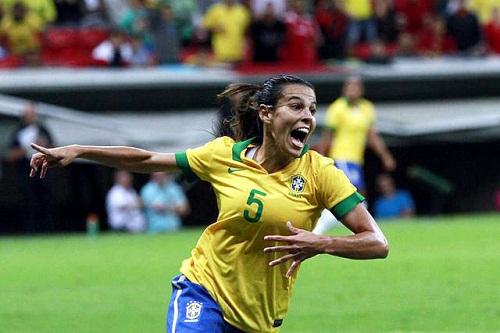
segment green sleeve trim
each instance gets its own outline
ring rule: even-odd
[[[186,152],[177,152],[179,153],[175,153],[176,163],[177,165],[182,171],[187,180],[191,181],[199,179],[199,177],[191,170],[187,156]]]
[[[329,210],[333,213],[332,214],[337,218],[341,218],[348,213],[353,209],[360,203],[364,201],[365,199],[362,195],[357,192],[355,192],[349,196],[345,199]]]

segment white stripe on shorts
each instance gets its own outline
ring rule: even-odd
[[[182,291],[181,287],[177,284],[177,282],[181,282],[185,280],[186,279],[184,275],[181,275],[178,279],[177,281],[173,281],[173,283],[178,290],[176,292],[174,299],[174,311],[172,323],[172,333],[176,333],[176,328],[178,317],[178,300]]]

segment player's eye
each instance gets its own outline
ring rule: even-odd
[[[315,115],[315,114],[317,110],[315,107],[311,107],[310,110],[311,114],[314,115]]]
[[[290,108],[295,111],[302,111],[300,110],[304,109],[304,105],[301,103],[293,103],[289,105]]]

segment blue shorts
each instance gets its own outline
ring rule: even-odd
[[[365,187],[363,168],[362,166],[356,163],[339,160],[335,160],[335,166],[344,172],[352,184],[356,187],[358,191],[364,191],[366,186]]]
[[[224,320],[221,308],[210,295],[204,287],[188,280],[185,276],[181,274],[173,278],[172,283],[173,290],[167,316],[167,333],[244,333],[244,332],[230,325]]]

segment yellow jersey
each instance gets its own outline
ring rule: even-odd
[[[328,207],[338,217],[345,215],[364,199],[341,171],[335,168],[332,160],[305,148],[301,157],[294,160],[282,170],[270,174],[254,160],[246,157],[247,148],[254,146],[251,139],[239,142],[227,137],[220,137],[201,147],[176,154],[176,162],[186,175],[195,176],[212,184],[217,200],[219,211],[217,221],[205,229],[188,259],[182,263],[181,271],[188,279],[205,287],[222,309],[225,321],[246,332],[276,332],[287,311],[292,288],[296,275],[289,279],[284,276],[291,263],[268,267],[269,262],[284,254],[264,253],[263,249],[278,243],[263,240],[265,235],[290,234],[285,223],[290,220],[295,227],[312,230],[323,209]]]
[[[326,118],[326,125],[331,128],[334,132],[333,140],[329,152],[329,156],[335,160],[341,160],[349,162],[353,162],[361,165],[364,161],[364,154],[367,140],[367,136],[370,129],[375,121],[375,110],[373,104],[365,99],[361,99],[354,105],[350,104],[347,98],[343,97],[333,102],[327,109]]]
[[[356,20],[363,20],[371,18],[373,12],[371,0],[345,0],[344,3],[345,9],[348,14]]]
[[[251,17],[249,12],[242,4],[236,4],[229,6],[222,3],[218,3],[209,8],[203,19],[203,26],[208,29],[221,29],[224,31],[217,31],[212,34],[212,46],[215,56],[218,61],[239,61],[243,60],[245,48],[245,31],[250,22]]]

